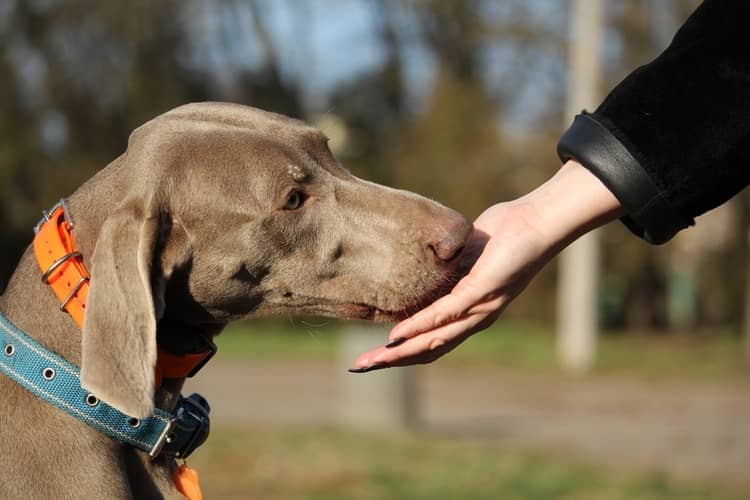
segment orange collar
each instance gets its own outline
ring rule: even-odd
[[[35,256],[42,273],[42,281],[50,286],[61,304],[60,310],[68,313],[78,326],[82,328],[89,287],[90,276],[83,262],[82,254],[77,250],[72,233],[74,223],[64,199],[56,204],[50,212],[43,211],[44,216],[34,228],[35,234],[33,248]],[[216,349],[210,341],[211,346],[207,351],[191,354],[175,355],[159,347],[156,368],[156,388],[161,387],[162,378],[179,378],[193,376],[212,357]]]

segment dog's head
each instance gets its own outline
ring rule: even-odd
[[[151,412],[157,326],[173,337],[183,331],[219,328],[233,319],[272,314],[306,314],[386,321],[401,319],[450,289],[459,275],[458,260],[472,227],[461,214],[420,196],[357,179],[339,164],[328,149],[326,137],[316,129],[286,117],[236,105],[204,104],[182,106],[147,123],[132,134],[126,154],[97,177],[129,184],[122,199],[113,200],[111,215],[101,222],[90,265],[92,280],[84,326],[82,381],[103,399],[133,415],[142,416]],[[112,377],[126,379],[113,385]]]

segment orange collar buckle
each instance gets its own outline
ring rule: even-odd
[[[72,233],[74,223],[65,200],[61,200],[48,212],[43,210],[43,218],[34,226],[35,237],[33,241],[33,249],[38,264],[42,272],[42,281],[50,286],[61,304],[60,310],[68,313],[79,327],[82,327],[88,293],[90,276],[82,260],[82,255],[76,248]]]

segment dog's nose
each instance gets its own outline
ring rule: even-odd
[[[466,241],[471,233],[473,227],[471,223],[462,216],[457,213],[444,222],[439,227],[428,243],[428,248],[439,263],[447,263],[452,261],[463,249]]]

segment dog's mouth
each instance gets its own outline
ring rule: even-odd
[[[399,321],[406,318],[409,314],[405,310],[401,311],[391,311],[378,308],[378,307],[362,303],[350,303],[343,306],[345,310],[345,316],[356,319],[379,322],[390,322]]]
[[[293,305],[287,304],[280,306],[286,309],[293,308],[297,314],[317,315],[340,318],[378,322],[384,323],[389,322],[396,322],[406,319],[427,306],[450,291],[454,282],[449,283],[445,282],[437,285],[403,307],[393,308],[388,308],[381,305],[376,305],[363,302],[352,302],[316,297],[306,297],[296,296],[304,302],[298,302]]]
[[[401,321],[413,315],[431,304],[438,299],[449,293],[453,288],[469,271],[477,259],[487,239],[481,234],[472,245],[467,246],[451,271],[442,276],[432,287],[405,306],[397,309],[390,309],[364,303],[353,303],[348,305],[355,319],[362,319],[377,322],[396,322]]]
[[[425,302],[424,305],[416,305],[398,310],[392,310],[382,309],[371,305],[359,303],[346,304],[347,315],[354,319],[358,319],[376,322],[397,322],[405,319],[412,315],[424,307],[425,307],[431,302]]]
[[[389,309],[365,303],[351,303],[343,304],[346,316],[354,319],[358,319],[376,322],[396,322],[401,321],[411,316],[426,307],[439,298],[448,293],[454,284],[452,280],[437,285],[423,294],[416,300],[403,307],[396,309]]]

